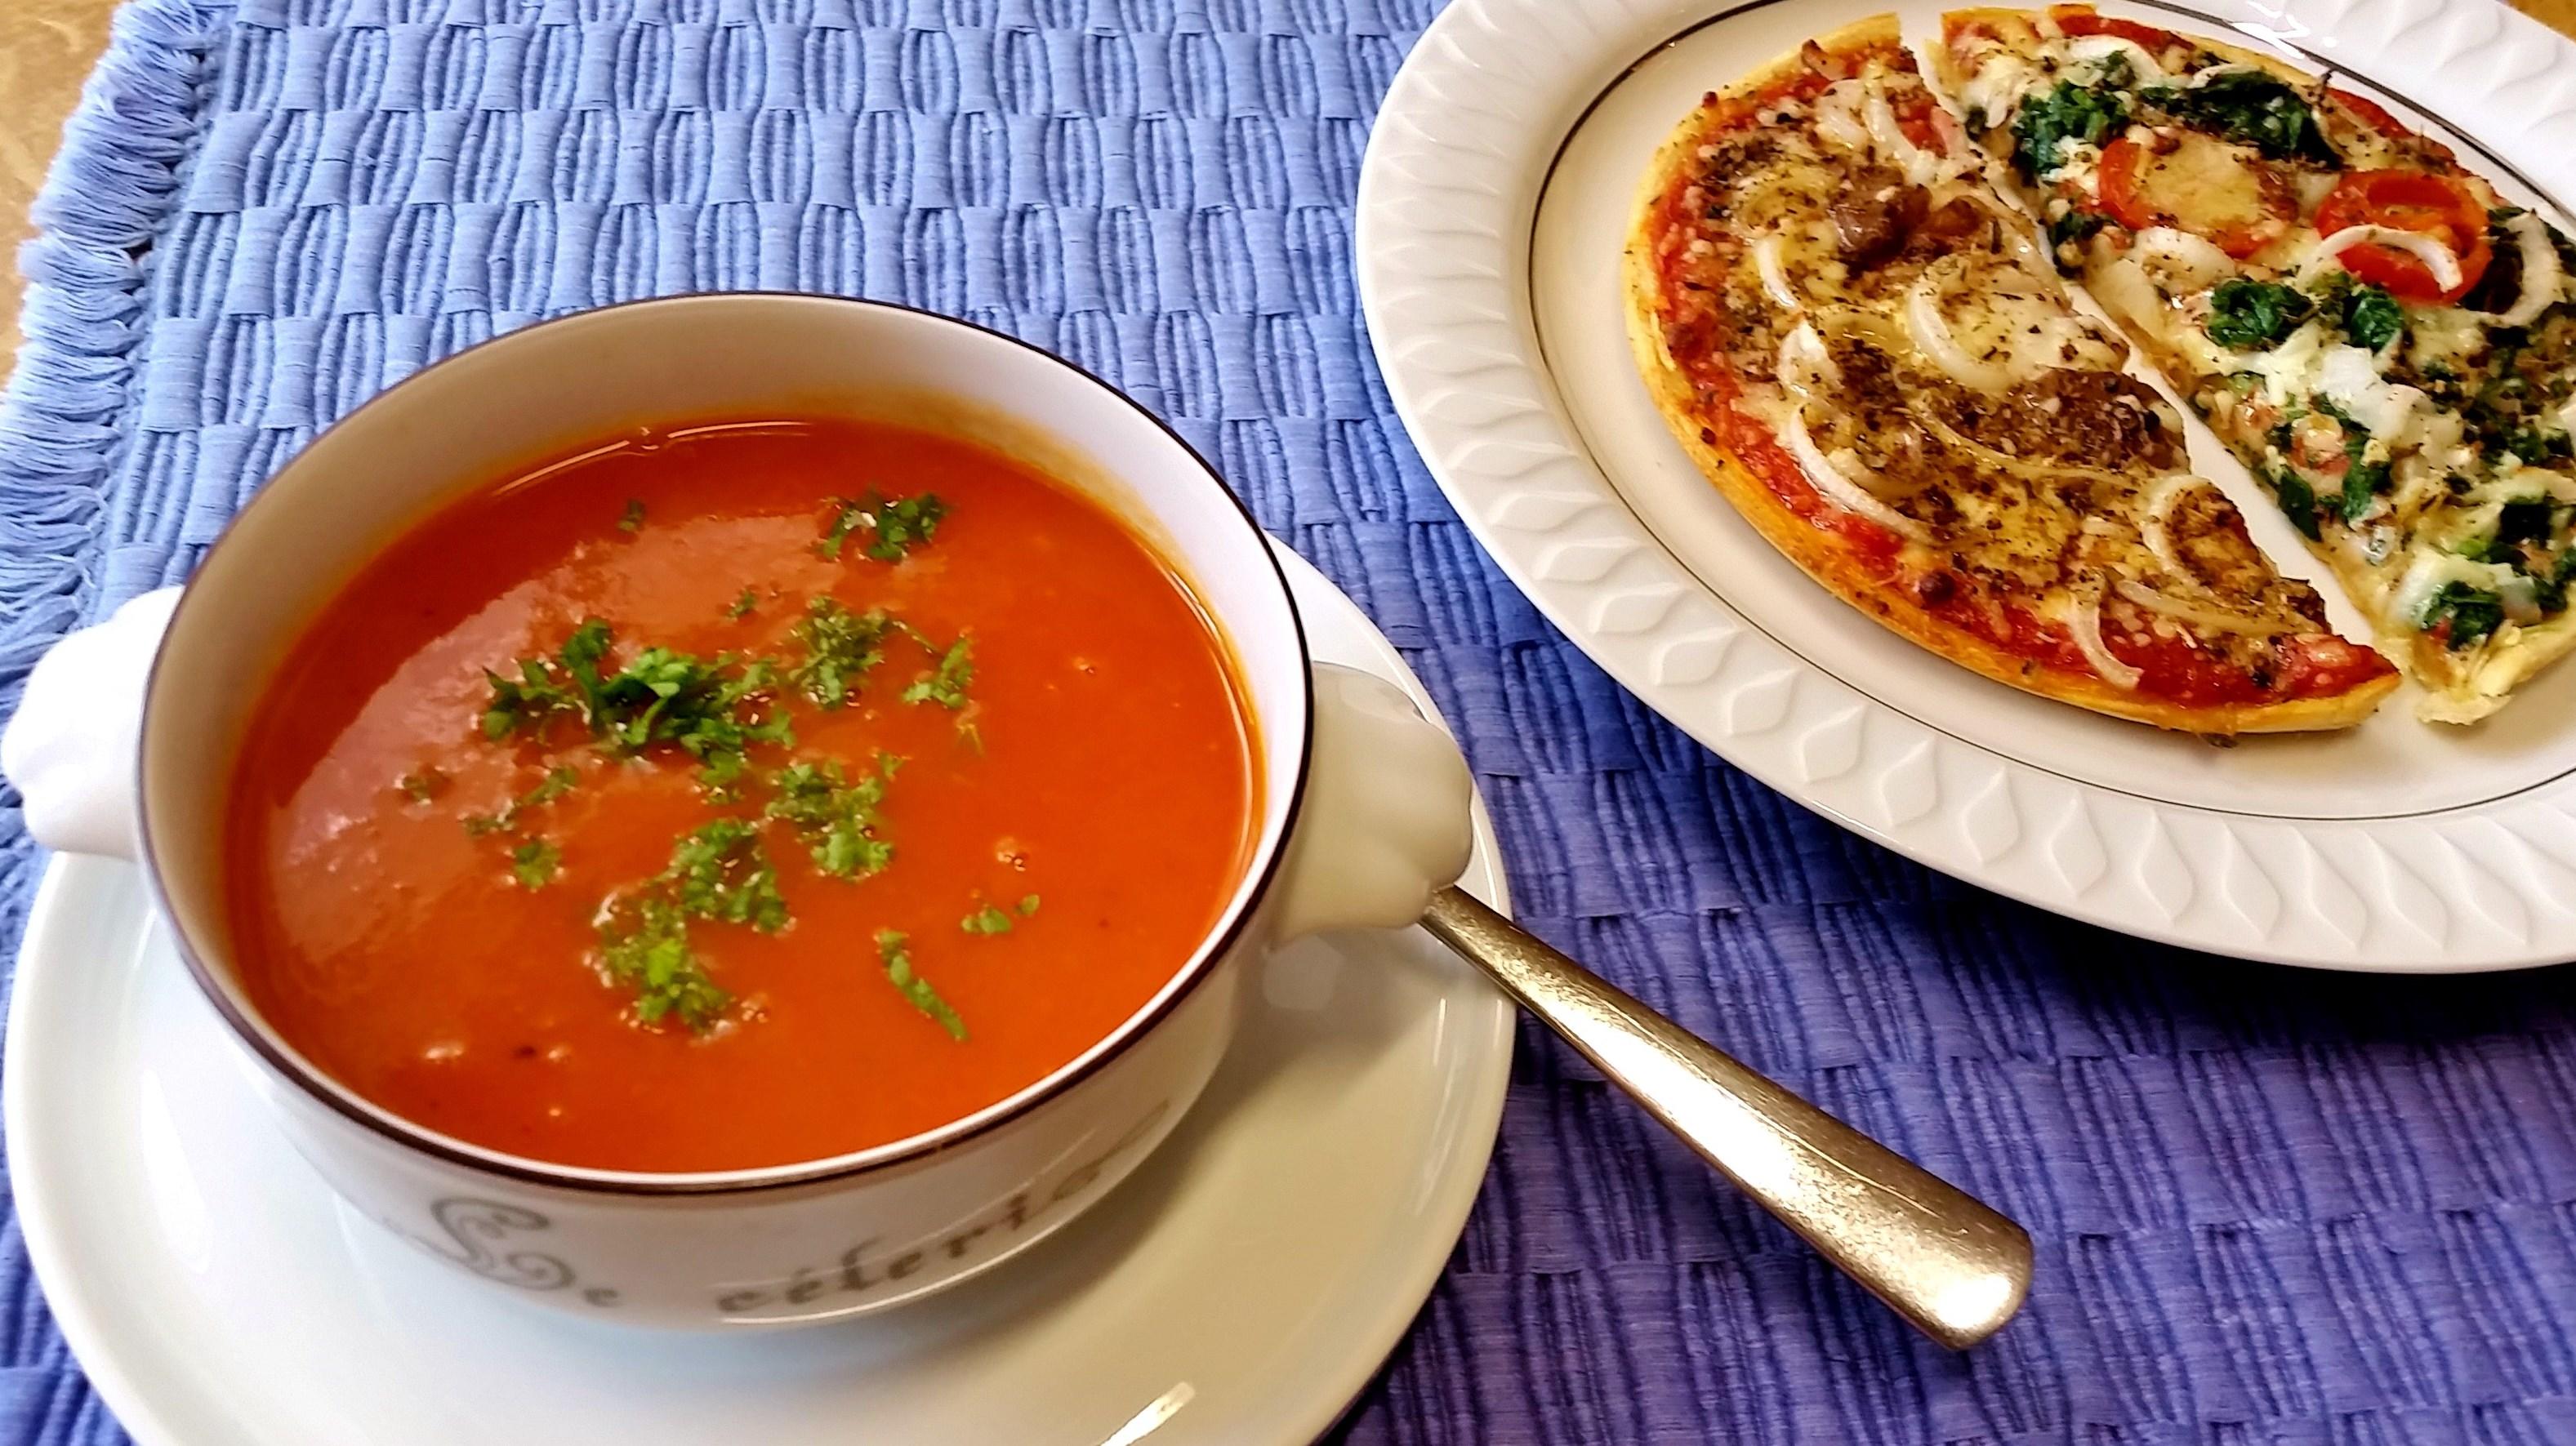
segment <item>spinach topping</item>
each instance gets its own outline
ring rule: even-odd
[[[2370,462],[2354,461],[2346,471],[2340,502],[2340,514],[2347,525],[2354,524],[2370,511],[2377,496],[2389,490],[2391,483],[2390,465],[2384,461]]]
[[[2456,650],[2475,645],[2493,633],[2503,623],[2503,605],[2497,593],[2456,581],[2447,583],[2426,602],[2416,622],[2427,633],[2447,622],[2446,647]]]
[[[2518,241],[2501,223],[2520,213],[2517,207],[2501,207],[2490,210],[2487,236],[2491,250],[2490,264],[2455,304],[2465,309],[2486,312],[2499,312],[2511,306],[2521,293],[2522,256]]]
[[[2323,280],[2317,295],[2319,305],[2352,344],[2370,351],[2380,351],[2401,336],[2406,328],[2402,307],[2384,288],[2372,283],[2357,281],[2351,274],[2336,269]]]
[[[2545,576],[2535,575],[2537,603],[2544,613],[2556,614],[2565,610],[2570,582],[2576,580],[2576,548],[2571,548],[2561,554]]]
[[[2071,207],[2065,214],[2049,221],[2047,231],[2052,257],[2057,257],[2063,247],[2080,244],[2099,230],[2108,220],[2104,215]],[[2066,269],[2061,258],[2060,270]]]
[[[2317,499],[2311,486],[2293,471],[2285,467],[2270,474],[2268,481],[2277,502],[2291,523],[2310,540],[2318,539]]]
[[[2490,555],[2509,554],[2509,549],[2526,542],[2546,543],[2550,538],[2553,506],[2545,497],[2506,502],[2500,509],[2496,529],[2489,543]]]
[[[2531,466],[2576,460],[2576,438],[2565,432],[2548,431],[2534,422],[2505,432],[2501,439],[2502,448]]]
[[[2237,277],[2224,280],[2213,290],[2205,330],[2213,342],[2232,349],[2245,350],[2271,347],[2286,338],[2314,310],[2312,302],[2292,286]]]
[[[2055,170],[2062,162],[2062,147],[2069,143],[2098,144],[2128,117],[2129,107],[2124,97],[2109,88],[2080,86],[2061,80],[2048,94],[2025,102],[2015,118],[2013,162],[2026,181],[2036,183],[2041,175]]]
[[[2340,160],[2323,134],[2312,108],[2290,85],[2268,74],[2249,69],[2224,71],[2193,87],[2154,87],[2140,92],[2140,98],[2190,125],[2232,141],[2250,144],[2269,159],[2306,159],[2329,168],[2339,167]]]
[[[2341,312],[2341,327],[2354,345],[2370,351],[2382,350],[2397,339],[2404,330],[2404,317],[2399,305],[2387,291],[2374,284],[2364,283],[2350,287]]]

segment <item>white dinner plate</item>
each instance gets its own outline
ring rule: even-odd
[[[461,1277],[339,1203],[271,1126],[258,1097],[265,1084],[188,979],[131,866],[61,857],[43,882],[19,962],[6,1046],[6,1140],[24,1238],[65,1336],[107,1403],[144,1446],[659,1446],[663,1443],[1013,1443],[1305,1443],[1332,1424],[1401,1337],[1445,1264],[1480,1184],[1499,1121],[1514,1014],[1496,990],[1418,931],[1309,939],[1267,960],[1237,1040],[1199,1105],[1149,1161],[1091,1212],[1007,1267],[912,1308],[816,1330],[737,1336],[661,1334],[560,1316]],[[1368,668],[1433,706],[1391,646],[1329,582],[1281,549],[1316,657]],[[1500,907],[1506,898],[1494,837],[1480,810],[1467,888]]]
[[[2491,722],[2467,730],[2415,721],[2411,685],[2362,727],[2339,734],[2247,738],[2229,749],[2038,699],[1944,663],[1816,587],[1725,504],[1671,439],[1630,362],[1617,268],[1636,188],[1653,151],[1696,100],[1820,33],[1892,7],[1863,0],[1452,0],[1408,57],[1376,120],[1360,189],[1357,251],[1366,317],[1391,394],[1436,480],[1505,572],[1600,665],[1682,729],[1798,802],[1927,864],[2024,900],[2138,935],[2241,956],[2360,970],[2439,972],[2528,966],[2576,956],[2576,665],[2557,667]],[[2526,204],[2576,195],[2576,45],[2489,0],[2193,0],[2102,7],[2174,27],[2289,47],[2437,135]],[[2231,493],[2283,570],[2317,581],[2347,635],[2368,634],[2271,503],[2194,420],[2192,460]],[[1912,42],[1936,34],[1940,4],[1896,5]]]

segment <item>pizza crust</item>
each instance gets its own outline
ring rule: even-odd
[[[1999,683],[2095,712],[2179,731],[2216,735],[2348,728],[2368,715],[2399,680],[2390,673],[2336,695],[2270,703],[2188,706],[2117,688],[2094,675],[2013,654],[1932,612],[1870,576],[1833,536],[1798,516],[1721,442],[1703,440],[1697,392],[1667,352],[1660,317],[1660,281],[1651,233],[1658,203],[1702,145],[1704,111],[1695,109],[1658,150],[1640,190],[1623,255],[1622,275],[1628,334],[1641,377],[1673,436],[1701,472],[1768,542],[1834,595],[1921,647]],[[1815,39],[1828,52],[1863,50],[1900,42],[1899,24],[1893,13],[1866,18]],[[1802,65],[1794,51],[1718,93],[1725,96],[1754,95]]]

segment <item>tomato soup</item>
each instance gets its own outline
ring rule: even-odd
[[[497,478],[375,557],[310,623],[266,686],[235,766],[227,824],[227,903],[245,990],[266,1019],[322,1069],[395,1114],[477,1144],[554,1163],[655,1172],[761,1167],[818,1159],[910,1136],[1011,1096],[1101,1040],[1169,980],[1212,926],[1247,868],[1259,807],[1250,718],[1223,646],[1180,578],[1104,508],[1015,460],[950,436],[852,420],[788,419],[643,430]]]

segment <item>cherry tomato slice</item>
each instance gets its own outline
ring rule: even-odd
[[[2173,33],[2121,18],[2101,16],[2086,6],[2051,6],[2047,13],[2065,36],[2107,34],[2132,41],[2154,55],[2176,39]]]
[[[2249,257],[2286,234],[2296,215],[2296,194],[2274,166],[2248,150],[2193,133],[2185,133],[2170,152],[2158,153],[2125,136],[2104,149],[2098,172],[2101,202],[2117,221],[2133,230],[2169,225],[2205,237],[2234,258]]]
[[[2492,259],[2484,203],[2463,182],[2428,172],[2384,169],[2349,172],[2318,208],[2315,225],[2322,236],[2356,225],[2379,225],[2438,239],[2458,257],[2460,276],[2456,285],[2444,289],[2424,262],[2405,251],[2371,242],[2344,248],[2337,260],[2355,276],[2379,284],[2400,300],[2424,303],[2454,302],[2476,284]]]

